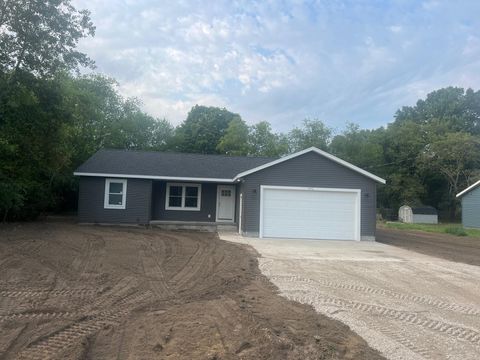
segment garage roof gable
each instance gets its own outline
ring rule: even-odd
[[[259,166],[243,172],[236,175],[235,180],[275,165],[295,158],[302,155],[307,153],[312,152],[316,153],[326,158],[335,162],[375,181],[384,184],[386,183],[386,180],[377,176],[358,167],[348,162],[326,152],[315,147],[311,147],[306,149],[284,157],[280,158]]]
[[[468,193],[474,189],[480,186],[480,180],[465,189],[456,195],[457,198],[459,198]]]

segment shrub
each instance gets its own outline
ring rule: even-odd
[[[463,227],[459,226],[448,226],[450,227],[446,227],[444,231],[446,233],[458,236],[467,236],[467,233]]]

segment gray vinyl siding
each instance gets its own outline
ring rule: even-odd
[[[137,224],[148,224],[150,220],[151,210],[152,186],[152,181],[143,179],[127,179],[126,209],[104,209],[105,183],[106,178],[100,177],[87,177],[81,176],[79,183],[78,221],[82,223],[114,223]]]
[[[309,187],[326,188],[344,188],[361,190],[361,237],[374,237],[376,225],[376,185],[375,181],[313,152],[310,152],[246,176],[241,187],[243,194],[243,208],[242,231],[247,235],[258,236],[259,230],[260,202],[260,185]]]
[[[480,187],[478,187],[465,194],[462,198],[462,223],[464,227],[475,228],[480,228]]]
[[[220,184],[212,183],[191,183],[194,184],[201,184],[201,202],[199,211],[181,210],[169,210],[165,209],[166,186],[167,182],[163,181],[154,181],[153,186],[153,197],[152,220],[179,221],[216,222],[217,187]],[[224,184],[228,186],[232,184]]]
[[[417,214],[413,214],[413,223],[426,224],[437,224],[438,222],[438,217],[437,215]]]

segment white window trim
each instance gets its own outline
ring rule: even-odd
[[[201,207],[201,191],[202,189],[201,184],[187,183],[166,183],[165,209],[168,210],[191,211],[200,211]],[[172,186],[182,186],[182,198],[181,207],[173,207],[169,206],[170,188]],[[198,187],[198,195],[197,206],[196,208],[190,207],[185,207],[185,202],[186,194],[185,187]]]
[[[127,183],[127,179],[123,179],[107,178],[105,181],[104,208],[107,209],[126,209],[126,205]],[[110,183],[122,183],[123,188],[122,189],[122,204],[120,205],[115,205],[109,204],[109,195]]]

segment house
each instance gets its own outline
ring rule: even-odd
[[[125,223],[184,226],[230,226],[247,236],[278,238],[331,239],[352,240],[374,240],[376,223],[376,184],[384,184],[385,180],[321,150],[313,147],[281,158],[248,157],[114,150],[100,150],[76,170],[74,175],[79,176],[79,193],[78,220],[83,223]]]
[[[461,199],[462,209],[462,226],[469,228],[480,228],[480,180],[479,180],[456,195],[457,198]]]
[[[402,205],[399,209],[398,217],[399,221],[406,223],[433,224],[438,224],[438,214],[436,209],[431,206],[411,207],[407,205]]]

